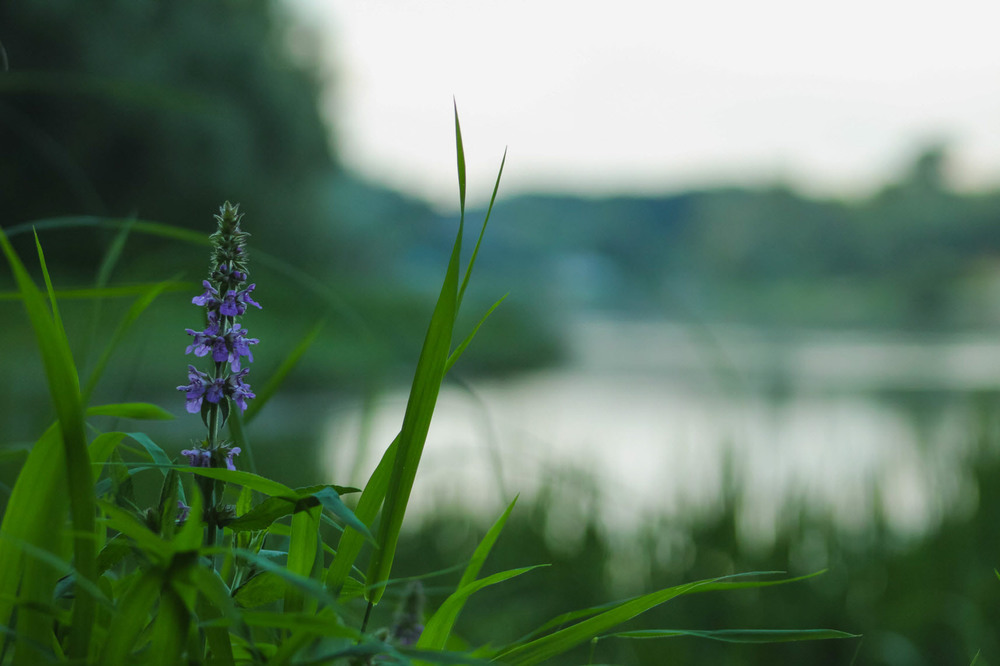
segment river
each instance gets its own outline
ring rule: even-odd
[[[864,530],[878,516],[901,537],[917,536],[934,527],[946,515],[974,510],[979,496],[970,472],[970,461],[978,452],[973,394],[989,395],[1000,388],[1000,339],[986,336],[944,337],[820,331],[774,333],[751,328],[626,321],[595,317],[574,322],[567,330],[569,361],[557,368],[496,380],[445,383],[432,424],[408,512],[410,520],[445,507],[460,507],[477,514],[494,515],[516,494],[527,500],[556,483],[570,522],[583,510],[594,511],[607,533],[631,529],[652,515],[687,520],[721,509],[726,492],[738,500],[740,533],[747,541],[769,542],[782,522],[800,510],[827,517],[844,530]],[[387,390],[365,409],[356,403],[330,414],[324,437],[324,462],[332,478],[362,485],[401,423],[407,390]]]

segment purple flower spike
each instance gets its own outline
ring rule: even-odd
[[[202,401],[208,388],[214,383],[206,374],[197,370],[193,365],[188,365],[188,374],[189,384],[184,386],[178,386],[177,390],[186,392],[186,408],[189,413],[196,413],[200,410]]]

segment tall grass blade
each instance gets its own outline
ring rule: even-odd
[[[735,629],[718,630],[642,630],[614,633],[599,638],[655,639],[688,636],[732,643],[754,644],[853,638],[861,636],[840,631],[824,629],[782,630],[756,629],[744,630]]]
[[[132,305],[119,323],[96,363],[83,390],[83,403],[87,403],[92,392],[107,366],[115,349],[116,349],[127,332],[138,318],[160,294],[164,292],[171,283],[169,280],[155,285],[142,294]]]
[[[50,314],[41,295],[1,229],[0,243],[13,272],[36,337],[54,406],[58,417],[63,449],[70,512],[74,535],[74,562],[79,575],[86,580],[96,581],[95,510],[89,457],[87,452],[79,380],[62,324],[54,310]],[[83,659],[88,654],[95,609],[93,598],[81,593],[74,602],[69,651],[70,658]],[[38,507],[18,506],[14,510],[32,515],[38,511]],[[51,284],[48,272],[44,270],[44,254],[36,241],[46,283]],[[0,624],[5,623],[4,612],[0,607]]]
[[[320,321],[315,324],[295,346],[269,378],[262,388],[256,389],[256,397],[249,405],[243,418],[246,423],[250,423],[273,396],[283,383],[292,369],[296,366],[303,355],[311,346],[323,328],[324,322]]]
[[[386,494],[399,441],[398,434],[383,455],[364,488],[354,511],[358,519],[369,528],[373,525],[379,509]],[[326,574],[325,583],[328,589],[339,594],[351,571],[364,543],[364,538],[361,532],[349,528],[344,530],[339,541],[336,554]]]
[[[497,573],[461,586],[445,600],[429,621],[417,644],[417,648],[440,649],[444,648],[456,620],[469,597],[473,594],[489,586],[506,581],[538,568],[550,565],[535,565],[535,566],[520,568]]]
[[[760,571],[697,581],[675,586],[620,602],[610,608],[570,626],[525,643],[501,649],[495,658],[504,663],[523,666],[540,663],[604,633],[609,629],[670,600],[684,595],[703,591],[760,587],[797,581],[811,576],[774,581],[728,582],[733,578],[760,575]]]
[[[405,413],[377,537],[377,546],[368,569],[367,584],[373,586],[388,579],[395,553],[396,545],[445,370],[450,348],[457,307],[459,266],[464,224],[465,184],[465,161],[456,106],[455,119],[461,211],[459,227],[440,294],[431,319],[417,365]],[[376,605],[384,592],[382,587],[374,587],[368,600]]]

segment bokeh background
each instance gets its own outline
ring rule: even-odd
[[[156,401],[181,417],[149,431],[168,451],[183,449],[199,431],[173,387],[184,382],[186,334],[198,316],[190,304],[208,260],[205,248],[95,225],[101,219],[157,221],[209,233],[222,200],[238,201],[246,213],[261,310],[245,321],[259,339],[252,376],[261,383],[318,321],[321,335],[250,432],[257,467],[286,483],[362,484],[400,423],[406,390],[458,222],[452,108],[457,99],[469,165],[470,223],[481,221],[505,147],[505,174],[459,327],[467,332],[495,300],[508,293],[447,381],[414,492],[399,575],[426,573],[465,560],[485,527],[517,493],[520,503],[489,566],[557,565],[481,593],[458,624],[471,643],[513,638],[558,613],[693,579],[749,570],[830,571],[798,586],[686,599],[642,616],[633,627],[700,629],[824,627],[865,634],[860,640],[761,647],[698,642],[602,640],[595,660],[623,664],[937,664],[1000,663],[997,567],[1000,562],[1000,130],[1000,56],[991,32],[1000,9],[971,0],[939,6],[897,2],[848,2],[822,9],[799,3],[507,2],[141,1],[0,3],[0,223],[28,259],[35,224],[60,287],[181,279],[191,286],[163,295],[127,339],[94,399]],[[31,333],[15,299],[0,300],[3,479],[9,484],[18,456],[52,418]],[[130,300],[64,302],[78,364],[89,369]],[[455,581],[428,590],[432,604]]]

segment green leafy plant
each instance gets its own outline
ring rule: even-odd
[[[455,628],[466,602],[481,590],[537,571],[538,563],[482,576],[486,562],[516,504],[515,498],[487,532],[464,565],[459,583],[426,618],[421,580],[392,579],[393,561],[441,384],[501,298],[456,345],[455,325],[499,187],[503,162],[471,257],[462,271],[466,184],[464,149],[456,110],[455,124],[461,217],[442,286],[427,329],[400,429],[362,490],[330,485],[293,488],[237,466],[237,454],[251,455],[244,431],[318,334],[316,327],[294,346],[270,382],[255,394],[245,381],[254,340],[238,320],[254,302],[248,282],[248,241],[237,207],[226,203],[220,210],[209,278],[193,301],[207,310],[204,330],[187,329],[193,340],[188,351],[209,362],[208,372],[188,366],[187,412],[200,414],[207,433],[177,461],[144,433],[97,430],[92,420],[103,415],[132,420],[172,418],[163,408],[141,403],[89,405],[91,395],[116,345],[159,294],[185,285],[172,280],[126,290],[105,283],[75,296],[96,299],[135,293],[136,297],[82,389],[40,241],[35,241],[45,289],[39,289],[2,231],[0,241],[36,337],[57,419],[33,444],[7,502],[0,533],[0,629],[4,635],[0,663],[149,664],[476,664],[492,662],[524,666],[541,663],[589,642],[592,648],[603,640],[651,640],[679,636],[748,643],[843,638],[851,635],[834,630],[651,630],[615,632],[617,626],[653,608],[689,594],[755,588],[801,580],[759,572],[690,582],[613,603],[562,614],[521,639],[506,640],[498,629],[495,643],[470,649],[457,639]],[[369,619],[389,588],[404,590],[400,608],[390,626],[371,629]],[[132,221],[117,225],[121,233],[150,233],[205,245],[204,239],[163,225]],[[134,483],[152,477],[161,488],[153,506],[139,506]],[[340,497],[361,492],[352,510]],[[366,545],[371,549],[366,567],[358,563]]]

